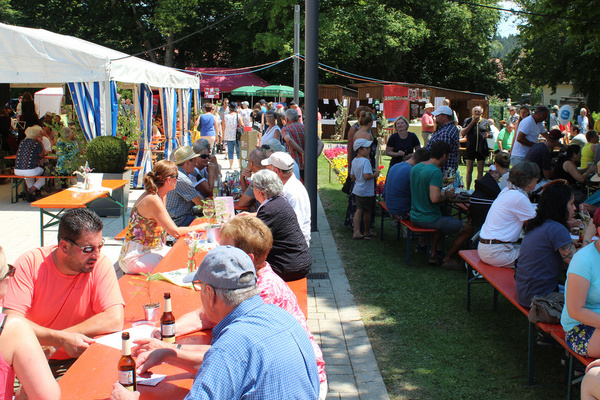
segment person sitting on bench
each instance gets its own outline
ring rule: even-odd
[[[441,167],[446,161],[452,150],[451,145],[444,141],[438,140],[430,145],[430,154],[431,158],[427,161],[418,164],[413,167],[410,174],[411,202],[411,222],[418,227],[439,230],[432,235],[432,245],[429,264],[438,264],[437,245],[442,234],[459,234],[443,260],[443,267],[453,269],[462,268],[462,263],[452,260],[466,240],[472,236],[473,230],[470,224],[465,224],[460,220],[447,216],[442,216],[440,204],[456,196],[453,189],[442,190],[443,182]]]
[[[17,151],[15,168],[14,173],[19,176],[41,176],[44,170],[40,162],[46,153],[42,144],[42,127],[35,125],[26,129],[25,134],[26,138],[20,143]],[[28,200],[35,200],[36,193],[40,191],[41,187],[45,184],[45,178],[40,178],[36,179],[34,184],[34,178],[28,178],[25,180],[28,190]]]
[[[573,192],[569,186],[562,184],[554,184],[544,189],[539,202],[536,215],[525,227],[525,233],[517,262],[515,278],[518,302],[525,307],[530,307],[532,298],[537,295],[547,295],[558,290],[558,278],[562,271],[568,266],[576,251],[575,244],[571,238],[569,225],[567,221],[572,218],[575,210]],[[583,239],[585,244],[590,242],[594,232],[593,223],[589,223],[585,230]]]
[[[500,267],[512,267],[519,254],[520,246],[517,242],[524,223],[536,216],[536,212],[527,194],[535,188],[539,174],[539,167],[531,161],[524,161],[517,164],[510,170],[508,186],[502,190],[491,206],[480,233],[478,248],[478,254],[483,262]]]

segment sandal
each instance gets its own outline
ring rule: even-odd
[[[428,263],[431,266],[439,265],[440,263],[440,257],[438,256],[433,257],[433,256],[429,258]]]
[[[352,239],[355,240],[361,240],[365,238],[365,236],[363,235],[359,235],[361,236],[353,236]]]

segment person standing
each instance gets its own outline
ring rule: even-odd
[[[207,140],[210,144],[211,148],[214,146],[216,139],[218,128],[216,117],[212,114],[213,104],[209,103],[205,103],[204,108],[205,112],[199,116],[196,122],[197,128],[200,132],[200,137]]]
[[[431,136],[433,135],[435,127],[434,118],[432,114],[434,107],[431,103],[426,103],[424,109],[425,111],[421,119],[422,130],[423,146],[426,146]]]
[[[304,125],[297,121],[299,117],[297,111],[294,109],[288,109],[285,113],[286,124],[282,131],[282,135],[291,156],[297,163],[300,169],[300,174],[302,181],[304,178],[304,159],[305,137]]]
[[[443,174],[447,174],[449,171],[456,172],[458,168],[459,154],[459,133],[458,129],[454,123],[453,114],[454,116],[453,110],[447,106],[441,106],[431,114],[436,117],[437,130],[430,139],[426,147],[431,153],[431,145],[438,141],[444,141],[450,145],[450,151],[441,166]]]
[[[239,162],[240,156],[239,142],[237,138],[237,130],[238,126],[243,127],[244,125],[241,116],[237,112],[237,104],[234,102],[229,105],[229,113],[225,115],[222,124],[224,135],[224,140],[227,146],[227,151],[230,169],[233,167],[234,150],[237,156]]]
[[[465,157],[467,167],[466,174],[466,189],[469,190],[471,185],[474,162],[477,159],[477,181],[483,177],[483,170],[489,151],[486,138],[490,136],[491,130],[490,124],[487,119],[482,117],[483,109],[480,105],[472,108],[472,116],[464,121],[461,133],[461,137],[467,137],[467,145]]]
[[[511,150],[511,164],[513,165],[524,160],[530,148],[537,143],[540,135],[547,139],[548,135],[543,123],[547,118],[549,113],[547,107],[539,105],[532,114],[523,119],[518,125],[514,143]]]
[[[589,128],[589,120],[587,116],[587,109],[582,107],[580,110],[580,114],[577,118],[577,124],[579,125],[580,129],[580,133],[585,135],[587,132]]]
[[[396,131],[388,140],[386,147],[386,155],[391,157],[389,168],[398,163],[410,158],[415,150],[421,147],[416,134],[408,131],[409,124],[407,119],[403,116],[399,116],[395,121],[393,125]]]

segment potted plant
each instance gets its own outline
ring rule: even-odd
[[[89,142],[86,149],[86,157],[90,168],[96,173],[103,173],[103,179],[109,179],[130,180],[132,172],[125,169],[128,158],[129,147],[125,141],[119,138],[112,136],[99,136]],[[109,216],[120,216],[123,210],[120,206],[109,199],[105,198],[100,198],[90,203],[87,207],[94,211],[100,216],[104,217]],[[120,203],[127,205],[129,194],[129,184],[123,187],[114,191],[111,196]]]

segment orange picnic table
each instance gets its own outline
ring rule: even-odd
[[[102,190],[92,191],[81,191],[66,189],[31,203],[32,206],[40,209],[40,229],[41,245],[44,246],[44,238],[43,231],[47,228],[55,225],[59,223],[59,217],[65,209],[84,208],[91,202],[99,198],[107,197],[123,208],[122,218],[123,222],[123,228],[125,228],[126,222],[126,204],[122,204],[112,197],[108,189],[112,191],[123,187],[130,182],[126,180],[102,180]],[[44,214],[50,217],[50,221],[44,224]],[[56,213],[46,211],[49,209],[61,209]]]
[[[59,381],[62,397],[66,399],[81,400],[90,400],[109,399],[113,383],[118,381],[117,372],[117,364],[120,357],[120,351],[102,344],[94,343],[84,352]],[[174,314],[176,318],[199,307],[201,303],[199,292],[159,280],[147,280],[145,276],[133,275],[125,275],[118,280],[125,303],[124,314],[124,329],[130,328],[133,323],[144,319],[143,305],[152,302],[159,302],[162,306],[164,292],[170,292]],[[192,387],[194,375],[178,367],[167,364],[163,364],[150,369],[153,373],[166,375],[165,379],[155,387],[138,385],[136,390],[140,391],[142,400],[170,399],[175,400],[183,399]],[[161,261],[153,272],[165,272],[186,267],[188,259],[188,246],[181,237]],[[176,344],[210,344],[212,334],[210,329],[177,338]],[[307,307],[307,294],[306,279],[288,283],[296,295],[306,317]],[[205,222],[205,218],[194,220],[193,225]],[[197,254],[197,262],[201,261],[206,253]]]

